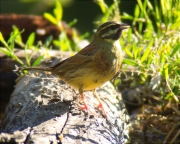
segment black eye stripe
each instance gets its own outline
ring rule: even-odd
[[[107,39],[118,40],[121,35],[122,31],[120,30],[119,29],[116,33],[109,35],[105,36],[104,39]]]
[[[110,25],[110,26],[105,28],[101,30],[101,35],[103,35],[107,33],[108,35],[109,31],[113,31],[113,30],[121,28],[118,26],[120,25]]]
[[[114,30],[118,28],[120,26],[118,25],[112,25],[111,27],[110,25],[108,29],[110,30]]]

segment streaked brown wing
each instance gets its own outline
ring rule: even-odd
[[[90,43],[90,44],[77,53],[78,54],[84,55],[87,56],[93,56],[98,50],[98,46],[94,44]]]
[[[56,73],[68,71],[68,70],[83,66],[83,65],[87,65],[87,63],[92,62],[94,54],[95,54],[98,49],[99,48],[91,44],[89,45],[80,51],[75,55],[66,59],[63,61],[54,66],[53,67],[53,73]]]

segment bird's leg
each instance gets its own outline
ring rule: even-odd
[[[82,110],[89,111],[89,109],[85,101],[83,93],[83,88],[84,87],[80,86],[79,91],[79,93],[84,104],[85,105],[78,105],[78,108]]]
[[[84,96],[85,95],[81,94],[80,95],[83,101],[84,105],[78,105],[79,109],[87,111],[89,111],[89,108],[88,108],[84,98]]]
[[[105,110],[99,97],[95,90],[92,90],[94,95],[95,95],[99,102],[98,108],[99,107],[103,112],[105,117],[107,117],[107,112]]]

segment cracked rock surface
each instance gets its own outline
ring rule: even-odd
[[[91,91],[84,92],[86,102],[91,112],[85,112],[79,109],[78,105],[82,103],[77,91],[73,89],[68,85],[54,76],[48,73],[31,71],[26,75],[18,79],[14,92],[13,92],[2,123],[0,133],[0,142],[36,143],[58,143],[67,144],[71,143],[76,144],[76,143],[91,144],[123,144],[128,140],[129,122],[129,118],[119,92],[118,94],[112,85],[108,82],[104,85],[96,90],[102,101],[104,107],[107,112],[107,118],[104,117],[102,113],[98,108],[98,101]]]

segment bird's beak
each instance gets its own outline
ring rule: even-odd
[[[129,25],[125,24],[121,25],[120,24],[121,29],[126,29],[130,27]]]

